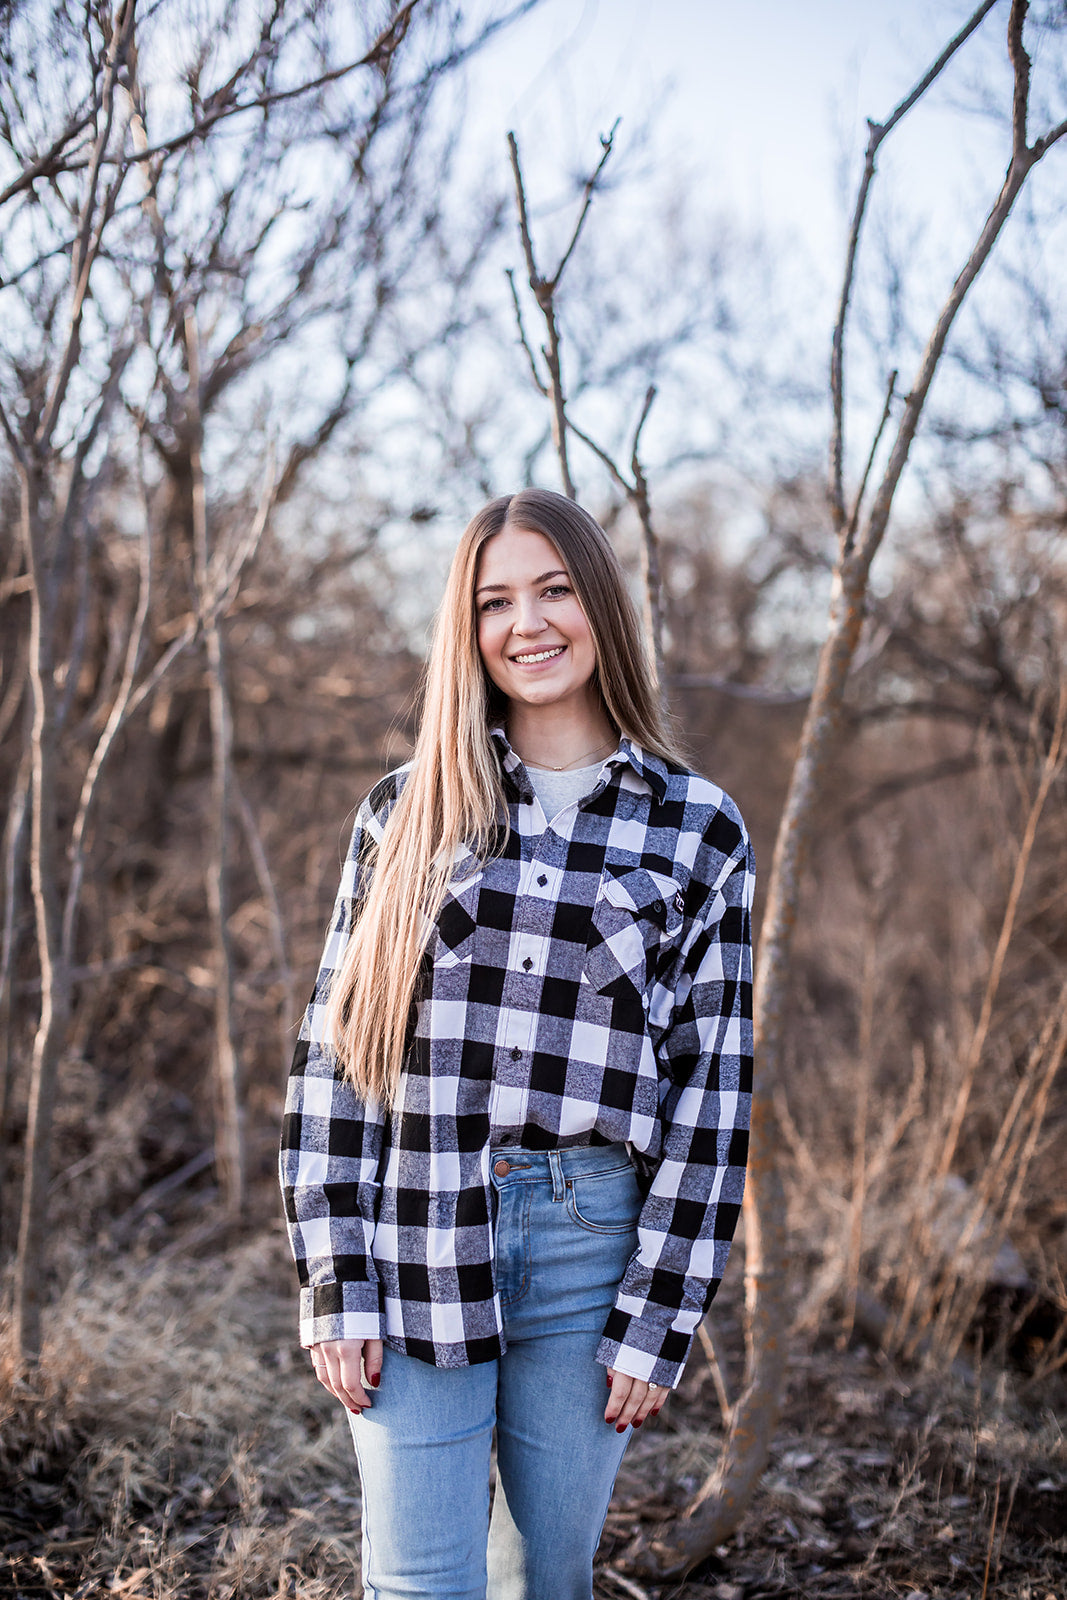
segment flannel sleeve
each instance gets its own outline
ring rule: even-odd
[[[281,1140],[280,1173],[287,1224],[300,1284],[300,1343],[305,1346],[339,1338],[382,1338],[383,1320],[379,1282],[371,1253],[377,1209],[384,1116],[380,1105],[362,1100],[338,1066],[334,1052],[324,1041],[326,1003],[353,925],[354,911],[366,887],[366,853],[382,832],[368,801],[363,802],[356,819],[316,983],[302,1023],[289,1077]]]
[[[661,1071],[670,1081],[662,1100],[663,1151],[638,1221],[638,1245],[623,1277],[596,1359],[621,1372],[672,1388],[679,1380],[697,1328],[719,1285],[740,1212],[747,1159],[752,1080],[752,985],[751,912],[755,873],[751,845],[742,831],[741,843],[715,875],[707,902],[685,937],[670,1023],[657,1048]]]

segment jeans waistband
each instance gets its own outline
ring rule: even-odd
[[[605,1145],[571,1147],[555,1150],[528,1150],[513,1146],[492,1148],[490,1154],[490,1175],[496,1188],[524,1182],[550,1182],[554,1193],[569,1179],[630,1165],[627,1146],[622,1142]],[[507,1172],[496,1170],[506,1162]]]

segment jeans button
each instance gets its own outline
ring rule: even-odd
[[[495,1163],[493,1168],[495,1175],[501,1178],[506,1177],[511,1170],[509,1161],[501,1159]]]

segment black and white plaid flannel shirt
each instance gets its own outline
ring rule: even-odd
[[[406,769],[383,778],[359,809],[326,947],[293,1061],[282,1140],[281,1179],[301,1288],[301,1341],[306,1345],[337,1338],[372,1338],[441,1367],[460,1367],[497,1358],[503,1350],[501,1309],[495,1287],[491,1146],[549,1149],[624,1141],[649,1186],[640,1216],[637,1243],[604,1330],[597,1360],[633,1376],[673,1387],[723,1271],[742,1201],[751,1092],[751,847],[737,808],[714,784],[623,739],[591,794],[547,823],[521,762],[497,729],[511,832],[500,853],[483,863],[462,847],[430,943],[398,1105],[390,1113],[359,1098],[322,1041],[325,1006],[382,829]]]

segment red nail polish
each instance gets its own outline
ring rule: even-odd
[[[611,1374],[607,1372],[606,1377],[606,1382],[609,1389],[612,1387],[613,1379]]]
[[[640,1428],[642,1425],[642,1419],[635,1418],[632,1423],[633,1428]]]
[[[377,1373],[370,1376],[369,1381],[374,1388],[378,1388],[380,1384],[380,1374]]]
[[[620,1423],[616,1425],[616,1432],[620,1434],[626,1432],[626,1424]]]

